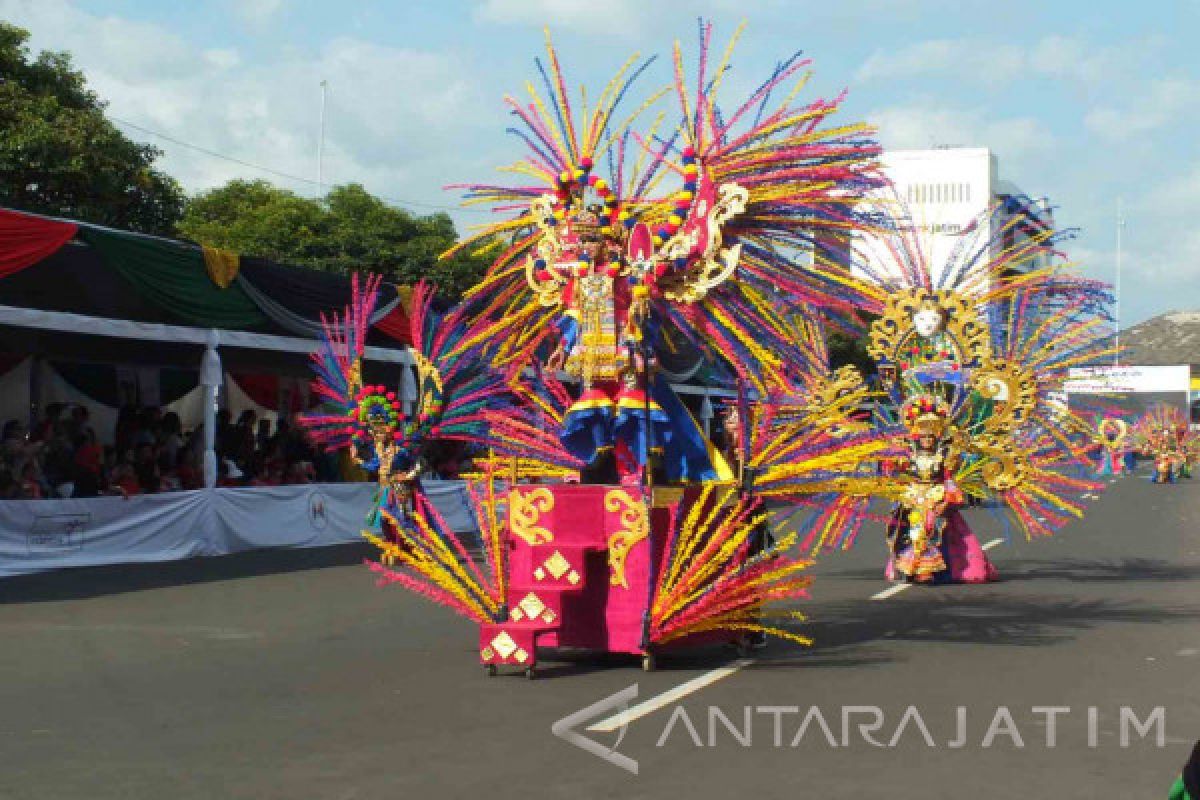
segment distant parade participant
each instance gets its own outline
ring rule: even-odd
[[[1118,476],[1126,472],[1127,455],[1130,451],[1129,440],[1130,436],[1129,425],[1121,417],[1105,416],[1098,420],[1096,428],[1096,437],[1099,448],[1098,456],[1099,462],[1096,473],[1099,476]]]
[[[1191,431],[1186,415],[1178,408],[1165,404],[1157,404],[1148,409],[1135,425],[1133,431],[1133,446],[1139,453],[1152,459],[1151,483],[1175,483],[1178,478],[1191,478],[1191,464],[1200,450],[1200,434]]]

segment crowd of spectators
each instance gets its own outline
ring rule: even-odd
[[[0,434],[0,499],[34,499],[52,497],[92,497],[104,495],[130,495],[203,488],[204,426],[185,432],[177,414],[152,407],[127,406],[120,410],[111,445],[102,445],[92,427],[87,407],[50,403],[31,431],[16,419],[6,421]],[[218,411],[214,445],[217,456],[219,486],[267,486],[339,480],[337,458],[312,446],[290,418],[280,417],[274,426],[268,419],[259,420],[253,410],[244,411],[234,424],[229,410]]]

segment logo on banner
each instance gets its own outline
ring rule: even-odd
[[[29,552],[52,550],[76,550],[82,547],[84,534],[91,520],[90,513],[62,513],[64,514],[36,515],[28,534],[27,544]]]
[[[308,514],[311,527],[317,531],[323,531],[328,525],[328,498],[319,490],[314,490],[309,494],[308,501]]]

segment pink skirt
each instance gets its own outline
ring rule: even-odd
[[[982,583],[996,581],[999,575],[963,516],[956,509],[946,512],[946,526],[943,532],[943,549],[952,581],[958,583]]]

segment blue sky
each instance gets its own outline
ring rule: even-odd
[[[359,181],[378,194],[427,210],[456,204],[443,184],[488,178],[491,168],[518,155],[517,143],[504,136],[503,93],[521,91],[542,45],[542,25],[551,26],[572,82],[598,88],[632,51],[667,54],[675,38],[693,42],[697,14],[715,20],[718,41],[748,22],[733,68],[748,83],[761,77],[776,59],[800,48],[815,61],[812,93],[850,89],[842,119],[876,122],[884,145],[901,147],[955,144],[991,147],[999,156],[1002,175],[1032,194],[1050,196],[1061,223],[1081,230],[1069,253],[1092,275],[1112,279],[1116,198],[1123,198],[1126,216],[1122,321],[1127,325],[1168,309],[1200,309],[1200,147],[1195,136],[1200,119],[1200,0],[981,3],[974,0],[736,0],[649,3],[642,0],[405,0],[378,1],[218,0],[175,4],[149,0],[0,0],[0,17],[32,30],[34,48],[70,50],[115,117],[229,156],[313,181],[321,79],[330,82],[325,168],[326,182]],[[312,184],[275,177],[128,129],[129,134],[164,148],[163,165],[194,191],[237,177],[266,177],[310,195]],[[646,88],[667,79],[667,59]]]

